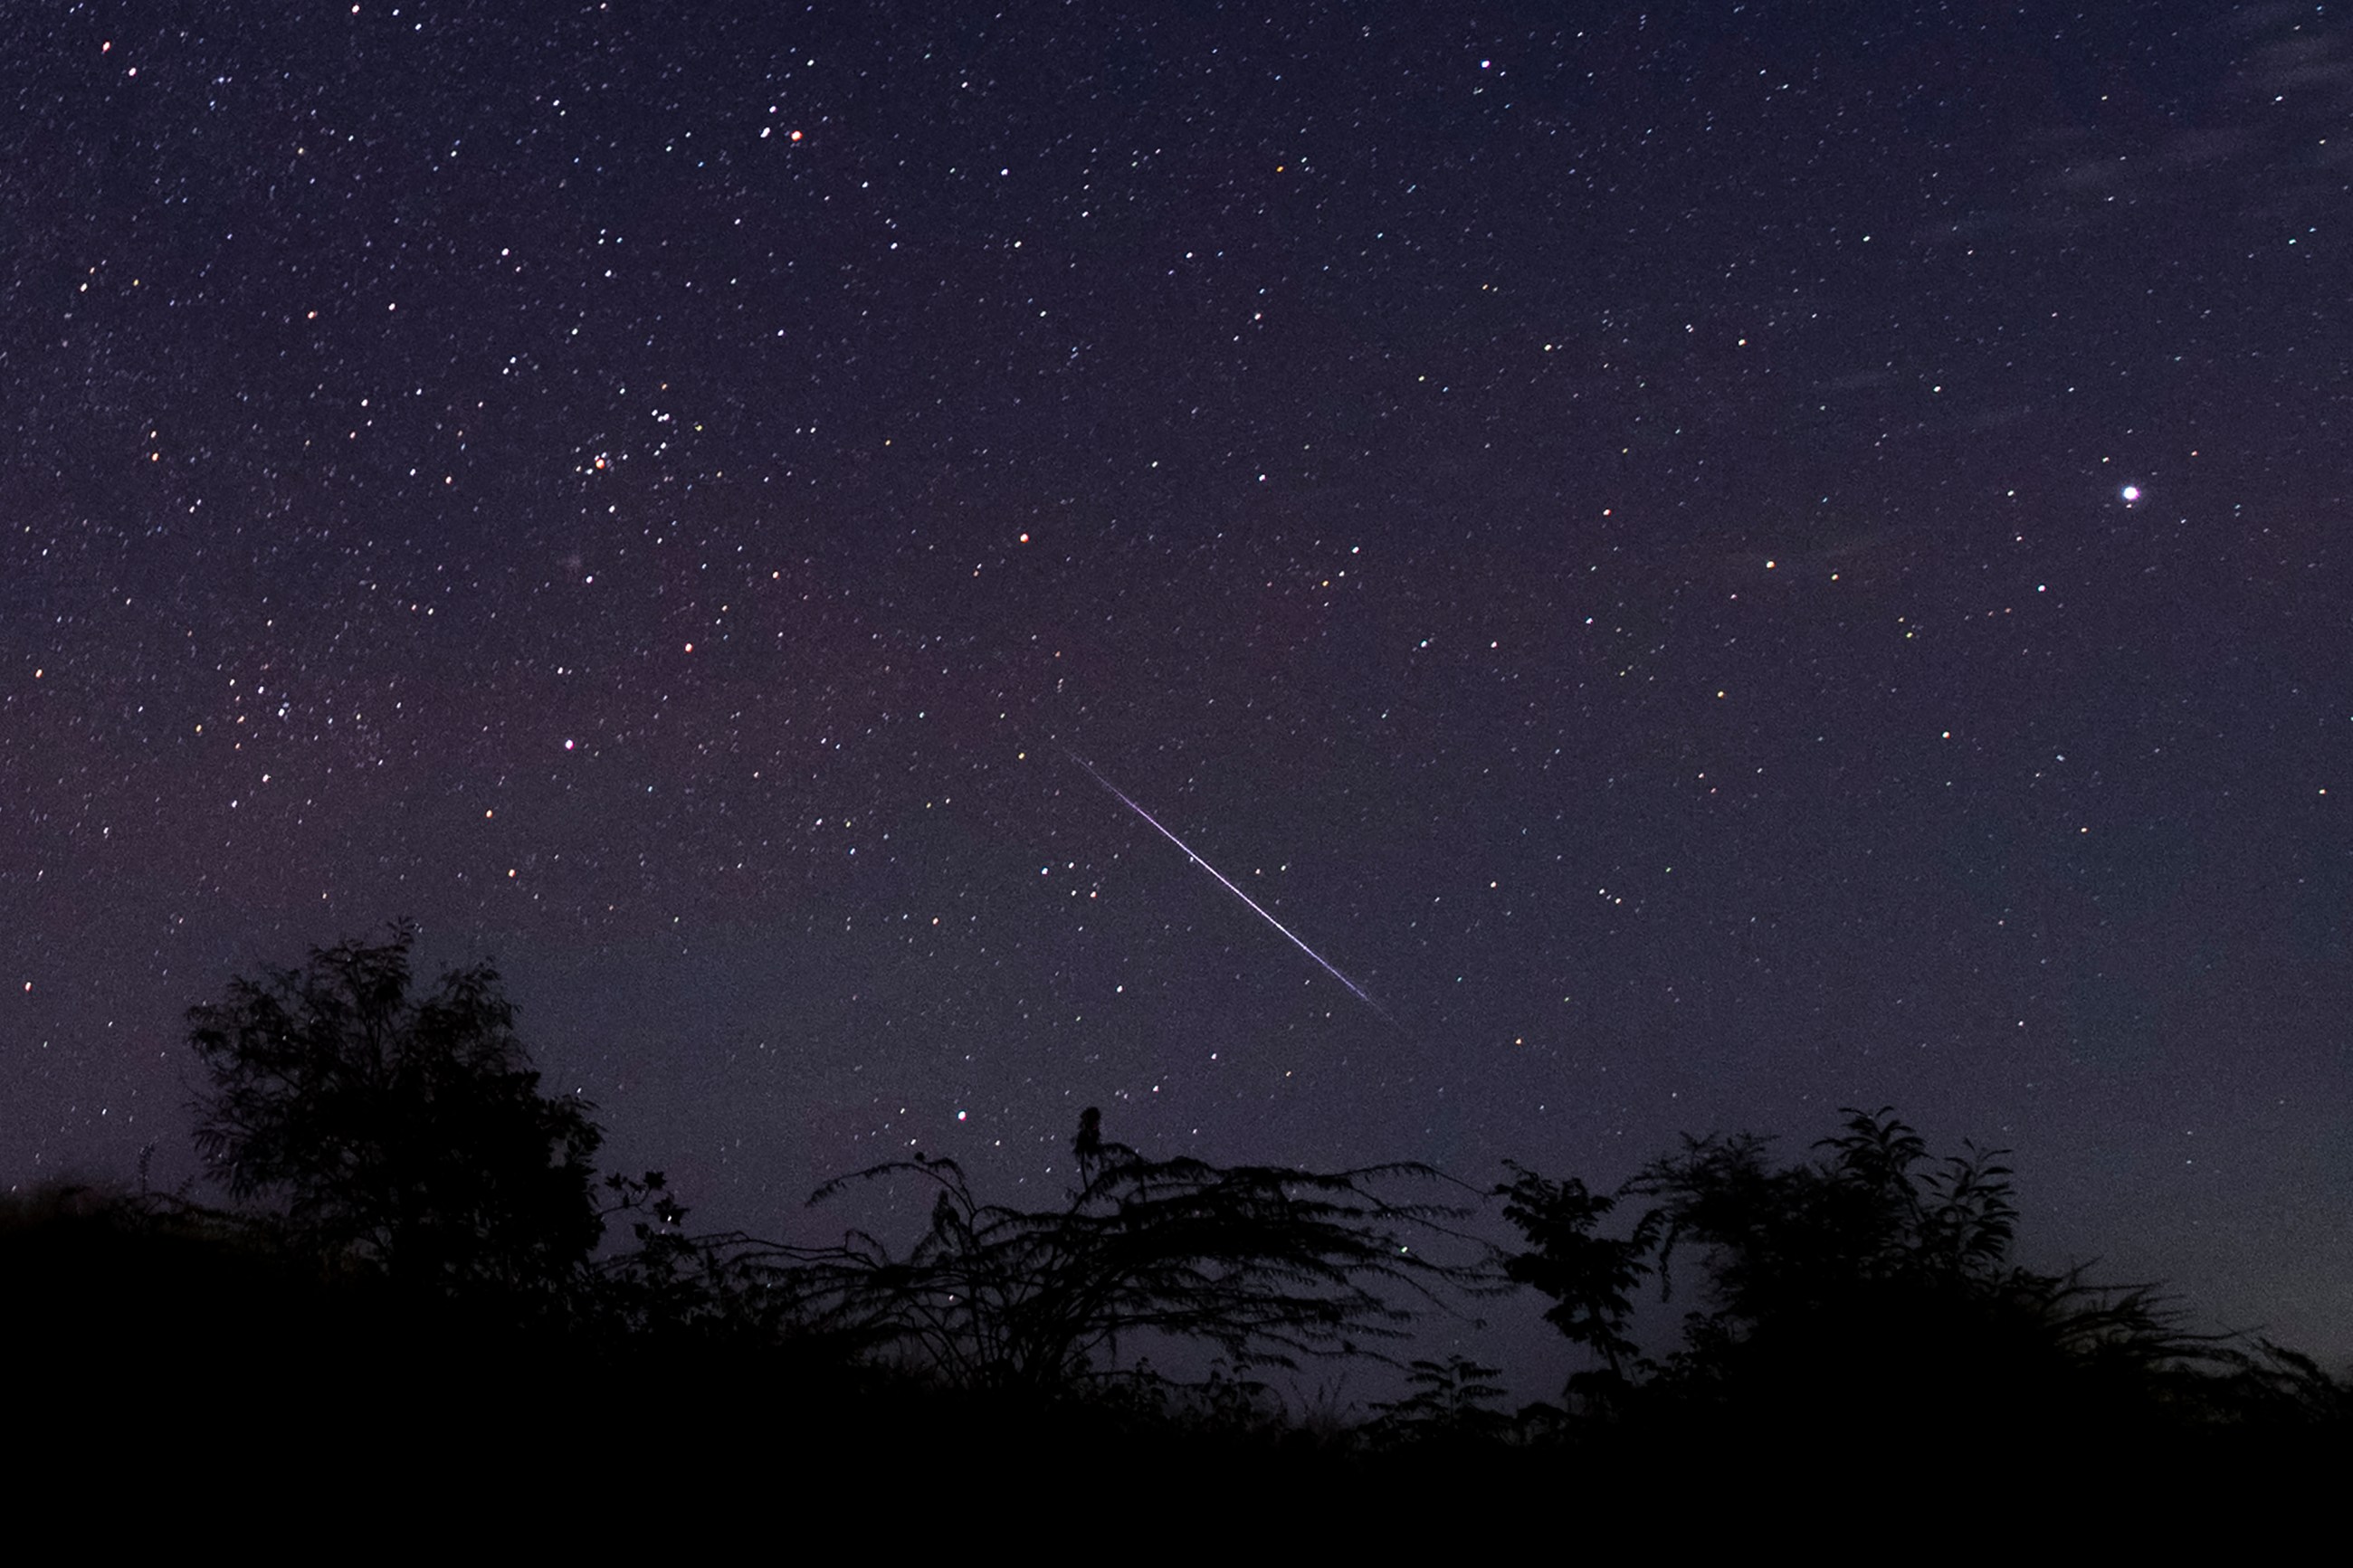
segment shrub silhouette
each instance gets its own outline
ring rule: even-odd
[[[1208,1347],[1240,1371],[1366,1352],[1405,1335],[1418,1314],[1398,1297],[1432,1305],[1440,1287],[1476,1289],[1480,1271],[1419,1255],[1406,1237],[1442,1232],[1464,1212],[1452,1205],[1390,1200],[1379,1189],[1445,1179],[1425,1165],[1395,1164],[1330,1173],[1150,1159],[1102,1138],[1099,1111],[1088,1110],[1076,1143],[1082,1184],[1060,1209],[1025,1211],[980,1202],[955,1162],[920,1158],[874,1166],[828,1184],[812,1203],[865,1183],[913,1180],[934,1189],[929,1226],[903,1255],[863,1232],[851,1232],[839,1248],[797,1255],[776,1279],[800,1304],[803,1322],[853,1337],[871,1352],[898,1353],[955,1386],[1038,1393],[1065,1392],[1116,1369],[1123,1342],[1146,1348],[1167,1339]]]

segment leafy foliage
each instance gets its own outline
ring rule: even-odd
[[[1435,1302],[1437,1287],[1474,1287],[1478,1272],[1417,1255],[1404,1236],[1442,1230],[1463,1212],[1447,1205],[1391,1201],[1379,1187],[1443,1179],[1425,1166],[1392,1165],[1327,1173],[1258,1166],[1219,1167],[1191,1159],[1152,1161],[1101,1138],[1099,1112],[1089,1110],[1077,1143],[1083,1184],[1060,1210],[1026,1211],[979,1202],[954,1161],[921,1159],[881,1164],[828,1184],[813,1202],[862,1183],[913,1179],[934,1190],[929,1227],[903,1256],[863,1232],[851,1232],[839,1248],[802,1257],[777,1276],[815,1326],[853,1335],[870,1348],[902,1352],[956,1385],[1041,1392],[1070,1387],[1115,1366],[1123,1341],[1182,1340],[1212,1348],[1237,1368],[1297,1365],[1302,1358],[1355,1355],[1403,1336],[1416,1315],[1398,1296]]]
[[[413,996],[409,958],[415,931],[399,925],[385,943],[349,942],[312,952],[306,967],[232,980],[223,1000],[192,1008],[190,1038],[211,1083],[195,1105],[197,1149],[234,1198],[274,1202],[293,1241],[344,1266],[381,1272],[405,1286],[438,1292],[489,1285],[512,1291],[549,1290],[569,1281],[586,1263],[604,1228],[590,1186],[602,1132],[581,1100],[545,1097],[513,1030],[513,1011],[488,965],[447,973],[428,994]]]

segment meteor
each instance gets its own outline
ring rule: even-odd
[[[1103,776],[1092,764],[1066,748],[1066,755],[1088,773],[1094,781],[1185,853],[1194,865],[1199,866],[1335,979],[1392,1026],[1397,1022],[1391,1014],[1342,972],[1328,962],[1239,887],[1206,861],[1132,798]]]

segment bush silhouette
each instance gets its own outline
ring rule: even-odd
[[[1935,1161],[1917,1134],[1889,1112],[1849,1110],[1841,1131],[1815,1145],[1815,1158],[1782,1164],[1756,1135],[1696,1139],[1641,1172],[1614,1200],[1523,1173],[1503,1195],[1529,1247],[1506,1260],[1509,1275],[1556,1298],[1550,1321],[1604,1357],[1608,1370],[1572,1382],[1572,1394],[1606,1388],[1617,1397],[1593,1405],[1663,1433],[1772,1436],[1779,1452],[1846,1453],[1852,1463],[1893,1459],[1913,1437],[1932,1428],[1963,1447],[2000,1435],[2012,1449],[2052,1442],[2136,1444],[2238,1419],[2244,1411],[2320,1409],[2332,1385],[2282,1352],[2185,1329],[2181,1312],[2151,1289],[2091,1284],[2080,1271],[2044,1274],[2017,1263],[2013,1174],[1998,1152],[1976,1149]],[[1629,1327],[1633,1287],[1654,1273],[1663,1300],[1675,1300],[1697,1263],[1701,1302],[1683,1318],[1681,1342],[1656,1360],[1637,1355]],[[1599,1223],[1623,1199],[1649,1204],[1625,1239],[1599,1235]]]
[[[777,1279],[800,1301],[805,1322],[853,1337],[871,1352],[898,1353],[955,1386],[1040,1394],[1071,1390],[1116,1369],[1123,1345],[1148,1350],[1171,1340],[1208,1348],[1239,1370],[1298,1365],[1304,1359],[1368,1353],[1407,1333],[1417,1314],[1398,1298],[1429,1306],[1440,1287],[1475,1288],[1479,1271],[1427,1258],[1406,1237],[1442,1231],[1464,1212],[1451,1205],[1391,1200],[1381,1188],[1443,1180],[1430,1168],[1405,1163],[1332,1173],[1147,1158],[1102,1138],[1099,1111],[1088,1110],[1074,1144],[1082,1184],[1062,1208],[1029,1212],[980,1202],[954,1161],[922,1159],[881,1164],[828,1184],[813,1203],[862,1183],[913,1179],[934,1189],[928,1228],[903,1255],[862,1232],[850,1232],[840,1247],[798,1257]]]

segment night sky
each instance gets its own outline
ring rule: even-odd
[[[1505,1160],[1612,1184],[1692,1131],[1778,1131],[1795,1153],[1853,1104],[2016,1151],[2028,1260],[2171,1281],[2212,1322],[2353,1356],[2353,595],[2345,542],[2353,400],[2353,19],[2289,4],[1018,5],[367,4],[9,5],[0,33],[0,1179],[193,1174],[184,1010],[239,973],[413,916],[423,967],[494,960],[550,1082],[597,1103],[614,1167],[666,1167],[702,1226],[821,1236],[800,1202],[824,1175],[914,1150],[964,1160],[997,1196],[1056,1199],[1080,1107],[1145,1152],[1320,1165],[1418,1159],[1490,1185]],[[1376,1003],[1370,1005],[1161,836],[1146,811]]]

